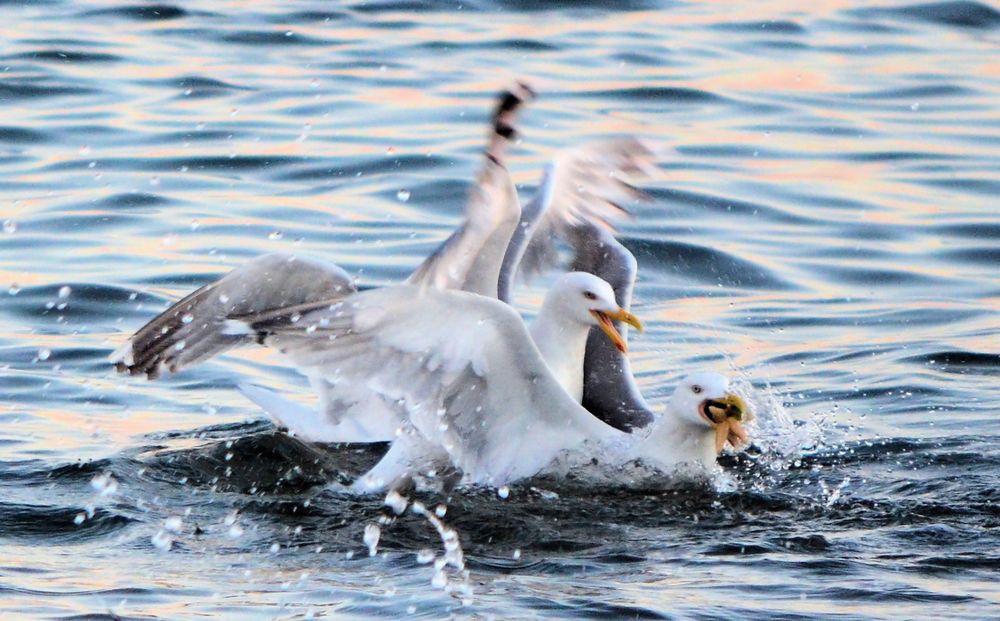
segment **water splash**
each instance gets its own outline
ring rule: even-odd
[[[459,596],[466,605],[471,604],[473,593],[469,573],[465,567],[464,554],[457,531],[445,525],[442,519],[437,515],[437,511],[429,511],[424,504],[415,500],[410,508],[413,513],[424,517],[432,526],[440,537],[443,549],[443,555],[433,560],[435,571],[432,581],[432,585]],[[448,569],[451,568],[453,575],[449,577]]]

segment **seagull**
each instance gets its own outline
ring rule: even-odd
[[[502,486],[543,472],[562,455],[610,454],[612,464],[641,459],[666,470],[688,463],[714,464],[716,440],[725,426],[725,439],[739,435],[746,405],[729,391],[725,378],[711,374],[697,376],[676,390],[663,416],[644,435],[629,434],[613,428],[592,415],[564,387],[516,310],[498,299],[456,290],[442,290],[405,284],[363,291],[338,301],[314,303],[230,320],[228,328],[284,353],[296,367],[324,380],[326,396],[342,417],[363,420],[373,407],[395,412],[399,430],[385,456],[353,485],[356,491],[375,492],[418,484],[448,483]],[[607,308],[617,308],[608,290],[596,292],[591,287],[598,279],[572,273],[549,292],[546,301],[566,310],[563,322],[580,346],[588,336],[580,326],[601,326]],[[582,355],[582,347],[560,348],[567,357],[570,350]],[[596,301],[586,293],[599,293]]]
[[[749,436],[743,424],[752,419],[753,415],[746,402],[740,395],[730,389],[730,382],[726,376],[712,372],[699,372],[687,376],[680,381],[667,401],[665,411],[645,429],[632,435],[638,440],[620,454],[617,462],[639,460],[663,472],[671,473],[683,468],[698,474],[709,472],[727,443],[738,449],[748,443]]]

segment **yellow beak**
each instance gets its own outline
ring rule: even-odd
[[[748,408],[746,403],[740,396],[729,392],[722,400],[710,400],[705,406],[705,413],[715,426],[715,447],[717,453],[721,452],[728,441],[735,449],[739,449],[749,441],[749,436],[742,424],[743,419],[750,420],[752,415]]]
[[[644,330],[641,322],[634,314],[620,308],[616,311],[608,312],[604,311],[592,310],[590,312],[597,320],[600,328],[604,333],[615,345],[617,349],[623,353],[627,353],[627,345],[624,339],[612,321],[620,321],[632,326],[641,332]]]
[[[719,400],[711,400],[707,402],[705,407],[706,412],[713,422],[719,423],[727,419],[734,419],[738,421],[742,420],[744,413],[748,411],[746,403],[740,396],[734,393],[727,393],[723,399]]]

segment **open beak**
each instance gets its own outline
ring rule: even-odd
[[[722,400],[706,400],[701,404],[700,413],[715,428],[715,447],[717,453],[721,452],[727,442],[737,450],[749,441],[749,436],[742,424],[743,420],[750,420],[751,414],[746,403],[740,396],[729,392]]]
[[[590,311],[593,316],[597,319],[598,325],[603,332],[614,344],[619,351],[623,353],[627,353],[627,345],[624,339],[615,326],[613,321],[620,321],[632,326],[641,332],[643,331],[643,326],[639,319],[634,315],[623,309],[619,308],[618,310],[610,312],[595,310]]]

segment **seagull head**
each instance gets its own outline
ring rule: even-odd
[[[711,372],[701,372],[685,377],[676,388],[668,403],[668,412],[692,424],[714,433],[716,454],[721,452],[727,441],[735,448],[739,448],[748,442],[749,437],[742,423],[751,419],[752,415],[743,399],[729,389],[729,379],[723,375]]]
[[[620,321],[634,327],[640,331],[644,330],[640,321],[635,315],[618,306],[613,289],[606,281],[592,274],[581,272],[571,272],[562,276],[550,290],[547,299],[557,303],[564,318],[584,324],[598,326],[623,354],[627,349],[627,343],[613,322]]]

